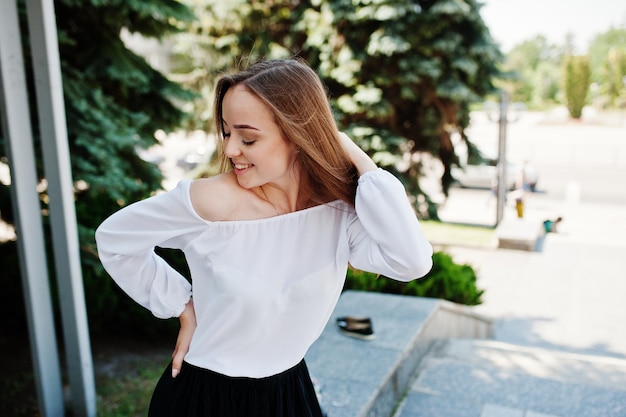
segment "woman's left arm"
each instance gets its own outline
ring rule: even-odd
[[[399,180],[390,173],[377,167],[368,155],[362,150],[346,135],[341,133],[343,146],[360,174],[355,204],[356,215],[349,227],[349,236],[351,249],[350,262],[354,268],[377,273],[402,281],[409,281],[426,275],[432,267],[432,246],[425,236],[414,211],[408,200],[404,187]]]

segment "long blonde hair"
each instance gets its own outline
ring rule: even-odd
[[[223,148],[224,132],[222,117],[222,104],[226,92],[235,85],[243,85],[250,92],[256,95],[269,109],[285,140],[292,142],[298,151],[296,163],[300,164],[301,172],[300,192],[308,199],[318,204],[340,199],[354,205],[358,173],[343,148],[324,86],[314,70],[304,63],[296,59],[260,61],[235,74],[224,76],[217,82],[214,107],[216,127],[218,135],[218,154],[223,172],[232,168]]]

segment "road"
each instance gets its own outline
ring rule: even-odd
[[[545,113],[535,112],[522,113],[519,118],[508,125],[507,134],[507,157],[509,161],[519,163],[527,160],[536,166],[540,176],[537,193],[527,196],[539,206],[549,206],[548,212],[559,213],[559,202],[575,202],[626,206],[626,113],[599,114],[590,110],[585,113],[581,122],[570,121],[562,108]],[[493,224],[495,220],[496,201],[488,190],[451,188],[449,197],[439,211],[443,221],[477,224]],[[472,116],[472,122],[467,131],[468,137],[481,148],[497,153],[498,135],[498,124],[490,120],[484,112],[474,112]]]
[[[581,202],[590,202],[626,205],[626,169],[597,166],[587,167],[583,165],[572,167],[556,167],[543,165],[537,167],[541,175],[540,191],[556,198],[565,199],[569,193],[578,192]],[[626,136],[623,141],[626,142]]]
[[[626,358],[626,312],[623,301],[626,285],[622,272],[626,230],[626,124],[604,123],[597,118],[576,123],[565,120],[551,120],[544,115],[529,114],[512,126],[509,139],[509,158],[528,159],[537,165],[541,174],[540,192],[526,194],[524,224],[534,228],[544,219],[561,215],[564,219],[557,233],[550,233],[545,238],[540,252],[458,245],[445,248],[457,262],[467,262],[475,268],[479,277],[478,284],[485,292],[483,304],[476,307],[476,312],[495,319],[494,338],[504,342],[596,355]],[[489,225],[494,226],[496,203],[489,191],[454,188],[440,210],[442,221]],[[510,204],[504,209],[509,223],[517,223],[515,208]],[[493,127],[481,120],[472,131],[485,133]],[[487,142],[486,134],[479,139]]]

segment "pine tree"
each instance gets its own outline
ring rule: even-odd
[[[335,0],[329,2],[333,20],[324,22],[324,10],[320,8],[321,21],[307,27],[312,31],[319,31],[322,26],[337,28],[329,43],[337,49],[330,51],[328,42],[320,42],[313,45],[325,78],[336,100],[340,123],[368,149],[377,162],[403,177],[408,190],[414,194],[422,194],[418,181],[421,171],[420,162],[413,157],[416,153],[427,152],[439,158],[445,167],[442,182],[445,191],[452,180],[449,170],[456,159],[450,135],[456,131],[464,137],[464,128],[469,124],[469,104],[478,100],[492,90],[491,79],[499,73],[495,67],[502,57],[480,15],[480,4],[472,0],[383,0],[362,2],[354,7],[344,7],[345,2]],[[309,41],[322,38],[313,36]]]
[[[463,129],[469,124],[469,104],[479,99],[492,90],[491,79],[499,74],[496,67],[502,57],[480,15],[480,4],[474,0],[375,0],[346,2],[341,0],[251,2],[210,0],[196,12],[207,20],[193,32],[202,40],[206,55],[221,56],[219,66],[227,66],[224,56],[234,63],[246,56],[271,58],[298,55],[306,59],[317,71],[329,90],[340,128],[346,131],[381,165],[397,173],[413,195],[422,195],[421,201],[429,200],[419,189],[420,163],[412,156],[419,152],[429,152],[443,161],[445,172],[442,181],[445,191],[451,182],[450,168],[456,159],[450,137],[452,131],[458,131],[464,137]],[[423,212],[435,206],[427,203],[419,207]],[[437,216],[431,209],[430,216]]]
[[[76,186],[76,207],[87,304],[90,313],[105,311],[111,313],[119,302],[119,294],[105,274],[97,258],[93,231],[104,218],[124,205],[148,196],[161,187],[162,174],[156,164],[140,159],[137,150],[147,148],[156,143],[154,132],[159,129],[169,131],[179,125],[185,116],[177,104],[190,99],[192,94],[167,78],[126,47],[119,35],[122,29],[148,37],[159,38],[179,31],[180,23],[191,21],[194,17],[190,9],[175,0],[57,0],[55,4],[73,180]],[[1,211],[4,220],[11,222],[8,186],[0,193]],[[92,328],[99,328],[107,317],[90,314]],[[8,259],[15,246],[9,244],[0,246],[1,258]],[[15,291],[19,293],[19,277],[13,276],[11,282],[16,283]],[[19,299],[13,291],[12,300]],[[42,203],[47,200],[42,194]],[[21,35],[27,39],[26,31]],[[29,52],[26,48],[27,64]],[[35,125],[34,133],[40,129]]]

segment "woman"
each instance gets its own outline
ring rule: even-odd
[[[348,264],[406,282],[425,275],[432,267],[432,248],[423,234],[400,182],[377,165],[344,134],[338,133],[323,86],[313,69],[295,59],[260,62],[237,74],[223,77],[216,86],[215,117],[224,172],[210,179],[184,180],[173,190],[127,206],[104,221],[96,233],[100,257],[105,268],[124,291],[159,318],[179,317],[181,326],[172,362],[158,383],[151,402],[149,416],[225,416],[318,417],[322,415],[304,360],[305,353],[323,330],[340,296]],[[191,272],[193,291],[190,284],[153,252],[155,246],[183,249]]]

